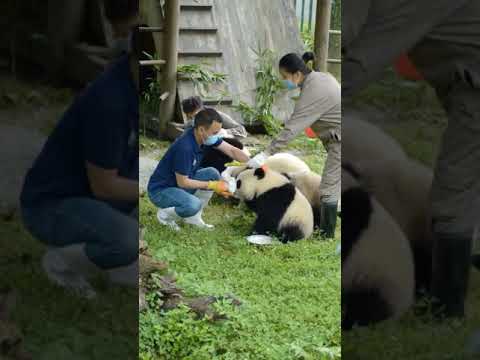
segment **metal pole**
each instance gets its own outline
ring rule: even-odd
[[[312,26],[313,10],[314,10],[313,7],[314,0],[308,0],[310,1],[309,12],[309,17],[308,30],[309,32],[312,30]]]
[[[162,93],[167,92],[171,95],[166,100],[161,102],[159,114],[159,125],[158,134],[160,138],[165,138],[167,131],[168,125],[173,119],[175,112],[175,106],[177,90],[177,75],[178,53],[179,32],[180,0],[166,0],[165,35],[164,53],[166,58],[166,64],[163,70],[162,76],[164,85]]]
[[[331,10],[332,0],[317,0],[316,18],[315,35],[315,43],[314,45],[316,61],[316,70],[319,71],[326,72],[328,68],[329,33],[330,26]]]

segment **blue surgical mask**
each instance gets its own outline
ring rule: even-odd
[[[209,146],[214,145],[221,137],[217,135],[211,135],[205,140],[204,145]]]
[[[113,48],[118,52],[121,53],[130,53],[132,49],[132,37],[133,35],[131,31],[128,36],[129,37],[118,38],[114,40]]]
[[[295,90],[297,87],[297,85],[292,81],[288,79],[286,80],[282,80],[282,83],[285,88],[289,90]]]

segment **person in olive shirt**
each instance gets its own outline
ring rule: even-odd
[[[264,151],[254,157],[248,164],[252,167],[258,167],[262,165],[268,155],[272,155],[285,147],[307,128],[311,128],[322,142],[327,152],[327,159],[323,170],[321,186],[321,216],[320,229],[322,234],[327,238],[333,238],[335,233],[341,181],[341,90],[339,82],[329,73],[312,71],[298,54],[293,53],[283,56],[279,63],[279,71],[288,90],[301,89],[300,96],[296,102],[294,112],[285,124],[283,130]]]
[[[138,150],[138,56],[134,51],[122,55],[79,96],[65,113],[51,134],[26,176],[21,195],[21,208],[24,224],[34,237],[50,247],[43,259],[43,266],[49,278],[61,286],[72,288],[88,298],[96,295],[86,276],[91,273],[106,272],[113,283],[137,287],[138,277],[138,220],[136,215],[139,197],[138,182],[139,167]],[[117,39],[129,38],[137,22],[138,0],[105,1],[106,15],[112,23]]]

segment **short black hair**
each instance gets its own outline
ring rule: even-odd
[[[139,0],[103,0],[104,4],[105,16],[109,22],[113,23],[118,22],[126,21],[135,16],[139,13]]]
[[[219,113],[214,109],[212,108],[205,108],[196,114],[194,121],[194,126],[196,130],[197,128],[201,126],[205,127],[210,128],[214,121],[215,122],[222,124],[223,124],[223,120]]]
[[[315,61],[315,54],[313,52],[309,51],[303,54],[302,58],[305,63],[308,63],[310,61]]]
[[[199,109],[203,108],[203,102],[200,97],[196,96],[194,96],[186,99],[182,101],[182,109],[184,113],[191,113]]]
[[[304,74],[309,74],[311,71],[307,66],[303,59],[297,54],[295,53],[289,53],[281,58],[279,64],[279,68],[291,74],[293,74],[299,71],[303,73]]]
[[[145,49],[145,46],[146,36],[151,35],[148,33],[141,33],[139,29],[141,27],[137,26],[132,29],[131,47],[132,51],[131,50],[131,54],[135,56],[136,59],[141,59],[143,54],[143,49]],[[139,71],[142,73],[146,74],[147,73],[146,69],[140,69]],[[153,79],[154,75],[154,71],[151,70],[150,74]]]

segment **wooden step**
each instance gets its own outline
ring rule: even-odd
[[[180,30],[181,33],[191,32],[210,33],[216,33],[218,32],[218,28],[216,27],[184,27],[180,28]]]
[[[211,4],[183,4],[179,6],[181,10],[194,10],[209,11],[213,9],[213,5]]]
[[[220,57],[224,56],[222,51],[213,50],[209,51],[199,50],[179,50],[178,52],[179,56],[190,57]]]
[[[141,27],[139,28],[140,32],[163,32],[163,27]]]
[[[206,105],[210,106],[221,105],[225,105],[229,106],[233,104],[233,99],[229,98],[226,98],[222,99],[218,99],[220,100],[214,99],[203,99],[203,104]]]
[[[215,27],[183,27],[181,28],[180,29],[180,33],[198,32],[203,33],[217,33],[219,28]],[[140,32],[164,32],[163,27],[140,27]]]
[[[166,61],[164,60],[141,60],[140,63],[141,66],[151,66],[162,65],[166,64]]]

